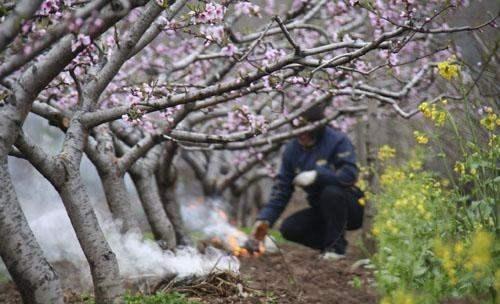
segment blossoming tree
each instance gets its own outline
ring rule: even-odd
[[[296,135],[330,123],[346,130],[353,121],[352,117],[366,111],[368,102],[408,118],[418,112],[417,106],[422,100],[432,104],[444,97],[433,91],[436,62],[449,57],[453,51],[442,37],[455,32],[476,30],[493,25],[497,16],[487,16],[477,24],[459,27],[446,26],[446,17],[468,1],[348,1],[306,0],[286,2],[267,0],[258,5],[248,1],[127,0],[91,1],[58,0],[30,1],[20,0],[15,4],[2,4],[3,17],[0,26],[0,183],[2,190],[0,194],[0,255],[27,303],[62,303],[62,293],[58,277],[45,258],[20,208],[7,168],[8,154],[26,158],[48,179],[60,195],[90,267],[98,303],[119,302],[123,291],[116,259],[103,234],[81,178],[80,165],[83,154],[87,154],[96,167],[105,190],[107,202],[114,216],[124,221],[124,230],[137,229],[137,224],[129,209],[129,197],[123,180],[127,171],[131,173],[155,235],[171,248],[180,243],[187,243],[172,188],[175,174],[173,166],[177,153],[207,153],[209,160],[214,150],[235,151],[240,154],[236,169],[222,179],[213,181],[216,193],[225,191],[283,141]],[[22,126],[29,112],[42,116],[65,133],[64,143],[58,155],[50,155],[23,133]],[[288,128],[289,123],[315,104],[326,104],[326,119],[297,129]],[[453,67],[446,74],[454,76]]]

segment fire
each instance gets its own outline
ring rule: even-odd
[[[241,257],[254,257],[262,255],[264,253],[265,249],[263,242],[252,240],[243,232],[237,229],[234,224],[230,223],[228,214],[219,207],[223,204],[219,201],[207,201],[202,197],[198,197],[188,204],[188,208],[194,212],[201,211],[202,216],[207,216],[207,229],[205,233],[213,237],[202,242],[204,246],[209,246],[208,245],[231,252],[234,256]]]
[[[249,257],[253,256],[256,257],[260,256],[264,253],[265,249],[264,243],[262,242],[258,242],[258,244],[257,248],[248,248],[242,247],[238,241],[238,238],[234,235],[232,235],[228,237],[227,242],[229,248],[227,249],[231,250],[232,254],[239,257]],[[249,244],[247,239],[247,244]]]
[[[249,256],[249,253],[247,249],[240,246],[236,237],[234,236],[229,236],[228,241],[229,248],[235,256],[240,256],[244,257]]]

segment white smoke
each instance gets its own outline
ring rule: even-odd
[[[235,239],[240,246],[244,244],[248,237],[228,221],[228,213],[229,205],[221,198],[211,198],[205,199],[198,197],[184,200],[181,205],[181,214],[188,229],[201,232],[206,237],[217,237],[222,241],[226,241],[230,238]]]
[[[203,255],[192,248],[179,249],[174,252],[162,250],[155,242],[143,239],[142,235],[135,233],[120,234],[118,228],[120,224],[112,221],[105,203],[104,195],[97,172],[88,159],[84,158],[81,168],[82,176],[87,187],[94,208],[98,214],[99,222],[112,249],[117,256],[120,270],[124,277],[136,277],[153,275],[158,276],[165,276],[176,275],[181,278],[187,276],[202,276],[213,270],[230,271],[237,272],[239,268],[239,262],[235,257],[229,256],[224,252],[208,248]],[[58,194],[46,179],[25,161],[9,157],[9,168],[18,197],[29,224],[35,235],[47,258],[59,272],[61,279],[67,277],[71,280],[80,280],[80,282],[90,282],[90,271],[72,226]],[[25,132],[29,134],[35,142],[52,154],[60,150],[63,134],[54,128],[47,127],[45,121],[30,114],[28,119],[24,126]],[[145,217],[137,196],[130,182],[127,183],[133,200],[133,207],[139,219]],[[0,258],[0,276],[8,277],[7,272]],[[74,266],[69,268],[68,262]],[[202,221],[201,225],[209,224]]]
[[[239,272],[239,262],[236,258],[216,249],[210,248],[202,255],[193,248],[185,248],[179,249],[174,252],[161,249],[157,243],[143,238],[142,234],[134,232],[129,232],[125,234],[120,233],[120,224],[107,219],[103,220],[101,214],[100,219],[106,238],[117,257],[121,274],[125,278],[147,276],[161,277],[175,275],[180,278],[191,276],[203,276],[213,271],[226,271]],[[75,234],[66,213],[62,208],[45,214],[29,224],[40,243],[50,262],[69,261],[79,269],[88,268],[82,251],[79,245]],[[89,276],[88,271],[82,272],[82,276]]]

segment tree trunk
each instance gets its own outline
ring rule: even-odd
[[[20,293],[24,303],[44,304],[59,303],[63,304],[63,295],[62,290],[58,276],[45,258],[42,251],[33,234],[21,209],[9,175],[6,156],[1,162],[0,167],[0,238],[1,242],[0,249],[0,255],[16,285]]]
[[[125,171],[121,167],[115,152],[112,133],[107,124],[105,124],[94,128],[94,137],[89,137],[85,147],[85,151],[87,155],[96,168],[102,183],[108,205],[114,219],[119,219],[122,223],[121,231],[125,232],[132,230],[140,232],[140,226],[132,211],[131,199],[125,185]]]
[[[99,175],[100,175],[106,198],[109,207],[114,218],[120,220],[123,224],[121,228],[122,233],[131,230],[140,232],[140,227],[138,222],[132,211],[131,204],[131,200],[125,184],[124,176],[114,171],[104,173],[98,168]]]
[[[363,150],[366,156],[366,160],[364,161],[369,169],[369,187],[371,192],[378,192],[378,182],[377,173],[378,169],[376,166],[376,155],[375,136],[374,132],[377,132],[373,125],[377,119],[377,103],[369,103],[368,110],[368,120],[364,124],[365,128],[360,135],[365,138],[365,146]],[[363,243],[369,252],[375,252],[376,248],[376,244],[371,232],[372,225],[375,214],[375,206],[373,205],[373,201],[367,201],[365,207],[362,232]]]
[[[177,245],[182,245],[187,246],[193,243],[184,225],[180,211],[180,207],[176,199],[175,195],[176,171],[173,165],[173,159],[177,150],[177,144],[170,142],[168,144],[164,145],[165,149],[163,149],[159,164],[155,172],[161,199],[164,208],[174,228],[176,236]]]
[[[22,134],[18,137],[16,145],[19,149],[29,160],[51,183],[60,195],[81,247],[90,267],[93,280],[96,303],[118,303],[122,302],[123,291],[117,260],[108,243],[103,232],[100,227],[95,213],[88,196],[87,190],[81,178],[80,167],[84,144],[87,133],[80,122],[81,112],[76,112],[72,118],[66,134],[62,152],[56,157],[49,156],[39,147]]]
[[[96,303],[120,303],[123,292],[117,259],[106,240],[103,232],[100,227],[95,213],[92,207],[85,187],[81,179],[78,169],[74,167],[74,170],[67,170],[68,175],[65,183],[58,189],[81,246],[89,264],[93,280]]]
[[[163,206],[166,212],[174,227],[176,237],[177,245],[181,245],[186,246],[192,244],[192,241],[188,234],[183,222],[180,211],[180,207],[177,202],[175,198],[175,189],[172,187],[167,187],[160,191]]]
[[[164,246],[169,249],[175,248],[176,244],[176,235],[172,224],[163,206],[156,180],[152,172],[149,172],[145,170],[135,169],[140,164],[136,164],[131,171],[131,176],[134,182],[145,212],[153,233],[156,239],[165,241]]]

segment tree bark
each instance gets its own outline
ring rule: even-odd
[[[6,158],[0,162],[0,238],[1,242],[0,249],[0,255],[16,285],[20,293],[24,303],[44,304],[59,303],[63,304],[63,294],[58,275],[55,272],[44,256],[41,248],[35,238],[21,209],[9,175]]]
[[[365,126],[364,131],[362,136],[365,137],[365,144],[364,151],[366,158],[364,162],[369,169],[369,189],[373,192],[378,192],[378,181],[377,172],[378,170],[376,160],[375,132],[377,132],[373,126],[374,122],[377,121],[377,103],[369,103],[368,112],[368,120],[362,124]],[[374,217],[376,211],[372,201],[367,201],[365,207],[362,232],[363,243],[369,252],[375,252],[376,248],[376,244],[371,232]]]
[[[81,179],[78,168],[72,168],[68,170],[68,175],[65,183],[58,189],[81,246],[89,264],[93,280],[96,303],[120,303],[123,292],[117,259],[106,240],[103,232],[100,227],[95,213],[92,207],[85,187]]]
[[[153,173],[136,167],[141,165],[137,164],[129,171],[134,182],[145,212],[153,233],[156,239],[164,241],[164,247],[171,249],[175,248],[176,244],[176,236],[174,228],[163,207],[159,189]]]
[[[98,171],[105,194],[107,202],[114,219],[119,219],[122,223],[121,232],[132,230],[140,232],[140,226],[132,211],[131,200],[130,196],[126,188],[124,177],[126,171],[121,164],[120,160],[117,156],[114,146],[113,137],[108,125],[106,124],[94,128],[94,137],[89,137],[85,149],[87,155]]]
[[[117,260],[105,238],[104,234],[100,227],[95,213],[90,201],[87,190],[81,178],[80,171],[80,165],[87,133],[80,121],[81,112],[77,112],[72,118],[66,134],[62,152],[56,157],[48,156],[41,148],[30,142],[29,138],[21,133],[16,142],[16,146],[27,158],[53,185],[60,195],[81,247],[90,267],[93,281],[96,303],[118,303],[122,301],[121,297],[124,291],[122,287]]]
[[[86,188],[81,179],[80,166],[88,133],[80,120],[83,111],[75,113],[68,128],[62,150],[57,159],[57,164],[50,180],[60,194],[83,251],[89,263],[93,280],[96,303],[118,303],[122,301],[123,289],[117,260],[115,255],[112,251],[98,222],[95,212],[90,202]],[[66,177],[61,180],[61,176]]]
[[[114,170],[109,170],[112,172],[104,172],[98,168],[98,172],[101,179],[108,205],[114,218],[122,222],[121,232],[126,232],[130,230],[140,232],[140,227],[138,222],[131,209],[131,199],[125,184],[124,176]]]
[[[188,234],[181,216],[180,207],[175,196],[175,191],[176,173],[173,164],[173,159],[177,150],[177,144],[170,142],[163,146],[165,147],[162,156],[161,154],[160,164],[155,172],[162,203],[167,215],[174,227],[176,237],[177,245],[187,246],[192,244],[192,241]]]

